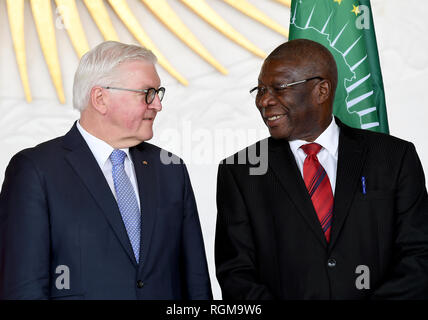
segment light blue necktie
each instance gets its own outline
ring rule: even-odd
[[[126,156],[127,156],[125,152],[121,150],[115,149],[110,156],[110,160],[112,164],[112,173],[118,206],[131,243],[137,263],[139,262],[140,236],[140,212],[136,196],[130,180],[124,169],[124,161]]]

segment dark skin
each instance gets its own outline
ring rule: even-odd
[[[333,83],[330,79],[329,70],[321,65],[313,63],[320,60],[314,59],[315,52],[308,56],[292,55],[268,57],[263,64],[258,81],[258,86],[269,88],[260,98],[256,98],[256,104],[273,138],[277,139],[314,141],[330,125],[332,118],[332,107],[334,95]],[[290,83],[310,78],[317,76],[323,79],[315,79],[283,89],[278,89],[279,84]],[[279,119],[271,119],[275,116],[279,116]]]

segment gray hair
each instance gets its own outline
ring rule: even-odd
[[[106,86],[111,85],[115,78],[116,67],[121,63],[128,61],[142,60],[154,64],[158,61],[156,57],[150,50],[137,45],[131,45],[113,41],[105,41],[83,55],[80,61],[74,77],[73,90],[73,107],[81,112],[89,105],[90,93],[94,86]]]

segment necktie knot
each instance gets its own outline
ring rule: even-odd
[[[319,152],[321,150],[322,146],[316,143],[309,143],[311,144],[302,145],[301,148],[305,153],[308,156],[316,156]]]
[[[111,153],[110,158],[110,160],[113,166],[123,165],[126,154],[124,151],[117,149],[116,149]]]

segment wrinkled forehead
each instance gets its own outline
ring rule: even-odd
[[[284,57],[280,58],[269,58],[265,60],[261,69],[259,76],[259,82],[264,83],[268,83],[278,81],[296,81],[300,80],[305,77],[311,72],[312,66],[307,60],[303,59],[299,59],[291,57]]]
[[[157,88],[160,84],[160,79],[155,67],[155,65],[150,62],[145,61],[141,60],[122,61],[115,69],[115,78],[119,81],[124,84],[132,84],[135,86],[143,87],[144,86],[149,87],[153,87]]]

